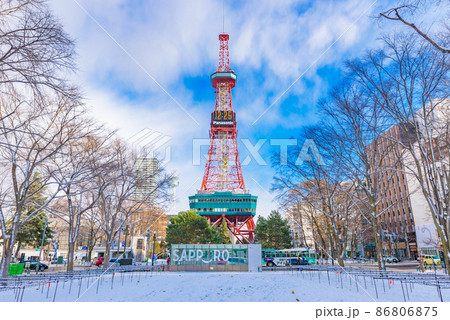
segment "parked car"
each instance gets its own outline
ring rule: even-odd
[[[38,261],[29,260],[25,260],[24,263],[26,267],[27,263],[28,263],[31,265],[28,267],[32,270],[36,270],[37,262]],[[41,271],[41,272],[47,269],[48,269],[48,265],[45,264],[40,262],[39,265],[39,271]]]
[[[113,264],[115,263],[120,264],[122,259],[121,258],[117,259],[118,258],[112,258],[109,260],[109,264]]]
[[[99,257],[95,262],[94,264],[98,267],[101,265],[103,265],[104,259],[104,257]]]
[[[388,263],[398,263],[399,261],[399,259],[395,257],[391,256],[384,256],[385,261]]]
[[[356,260],[361,263],[365,263],[369,262],[369,259],[362,257],[358,257]]]
[[[439,257],[437,256],[427,255],[423,255],[423,261],[424,265],[431,265],[435,264],[436,265],[440,265],[441,263],[441,261]]]
[[[111,258],[109,261],[110,265],[111,264],[117,263],[117,265],[124,266],[128,265],[132,265],[133,263],[133,259],[129,258],[118,258],[120,259],[115,258]],[[157,264],[157,261],[155,261],[155,264]]]

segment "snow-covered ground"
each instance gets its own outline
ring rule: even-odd
[[[416,284],[412,286],[408,285],[408,290],[398,282],[384,281],[384,290],[382,280],[377,280],[376,284],[378,295],[377,299],[374,285],[370,278],[366,278],[366,284],[360,277],[358,291],[354,282],[344,275],[341,282],[338,274],[330,274],[330,285],[326,273],[321,273],[319,282],[318,273],[283,272],[241,273],[205,273],[183,272],[168,272],[150,275],[149,273],[120,274],[115,275],[113,290],[111,287],[111,275],[104,276],[97,290],[97,284],[92,277],[88,283],[85,279],[80,289],[78,280],[73,281],[70,295],[69,291],[70,283],[59,283],[56,293],[56,301],[76,301],[80,290],[80,296],[78,301],[179,302],[263,302],[267,301],[278,302],[363,302],[378,301],[403,302],[403,292],[410,297],[407,301],[434,302],[440,301],[436,287]],[[30,287],[25,289],[23,296],[24,302],[53,301],[56,286],[53,282],[49,287]],[[13,291],[2,291],[0,295],[0,301],[15,301],[15,295]],[[443,301],[450,301],[450,289],[442,289]]]

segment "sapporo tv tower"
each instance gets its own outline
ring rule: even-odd
[[[219,35],[220,44],[218,68],[211,76],[212,85],[215,89],[216,98],[214,111],[211,116],[210,143],[207,162],[201,188],[196,195],[189,197],[190,207],[199,214],[206,217],[212,226],[218,226],[224,218],[229,230],[239,243],[253,243],[255,224],[253,219],[255,215],[257,198],[246,191],[240,163],[237,145],[236,115],[233,110],[231,90],[235,85],[237,76],[230,67],[228,43],[230,35],[223,33]]]

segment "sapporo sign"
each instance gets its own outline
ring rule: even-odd
[[[209,254],[206,255],[204,250],[198,249],[177,248],[173,250],[172,254],[173,256],[172,258],[174,262],[193,262],[197,263],[201,261],[205,264],[208,264],[220,261],[228,261],[230,257],[230,252],[226,249],[221,250],[219,249],[213,249],[209,250]]]

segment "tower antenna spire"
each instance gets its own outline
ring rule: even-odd
[[[225,0],[223,0],[223,33],[225,33]]]

